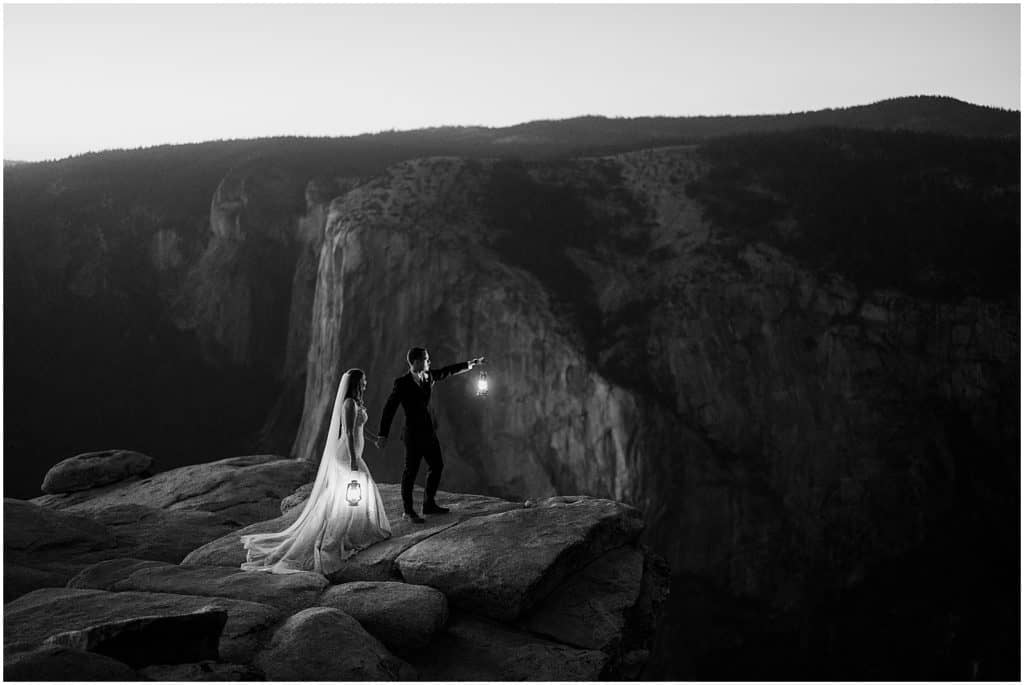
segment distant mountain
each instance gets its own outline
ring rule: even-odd
[[[730,134],[793,130],[814,127],[832,127],[914,131],[976,137],[1020,137],[1020,112],[970,104],[950,97],[936,96],[912,96],[885,100],[861,106],[782,114],[669,117],[610,118],[598,116],[588,116],[556,121],[536,121],[496,130],[495,143],[509,142],[557,144],[611,142],[625,143],[630,140],[669,141],[685,138],[691,141]]]
[[[855,128],[871,128],[941,133],[956,135],[988,137],[1020,137],[1020,111],[971,104],[954,98],[941,96],[911,96],[884,100],[868,105],[837,109],[829,109],[797,115],[802,125],[828,125]]]
[[[474,155],[513,155],[525,157],[626,151],[647,146],[691,143],[713,137],[743,133],[793,130],[814,127],[833,127],[938,133],[971,137],[1020,138],[1020,112],[968,103],[951,97],[919,95],[889,99],[858,106],[789,113],[746,115],[614,117],[591,115],[558,120],[537,120],[500,128],[480,126],[447,126],[363,134],[349,137],[297,137],[289,136],[214,141],[183,145],[165,145],[129,150],[113,150],[79,155],[69,159],[84,161],[98,155],[107,155],[106,159],[122,159],[124,154],[145,153],[162,156],[174,156],[171,150],[186,152],[195,162],[207,156],[269,154],[286,149],[338,146],[348,152],[366,153],[370,149],[393,161],[432,154]],[[13,160],[5,160],[5,167],[24,163]],[[448,152],[433,152],[441,147]]]
[[[5,159],[3,161],[5,169],[29,163],[31,163],[23,160],[9,160]]]

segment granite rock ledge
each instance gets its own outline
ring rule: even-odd
[[[253,679],[282,680],[396,679],[465,680],[580,680],[639,678],[667,592],[668,572],[665,562],[638,543],[645,524],[640,511],[617,501],[583,496],[555,497],[527,503],[465,493],[440,493],[451,511],[419,526],[402,520],[399,485],[380,485],[393,537],[358,554],[344,571],[327,578],[313,573],[281,575],[241,572],[241,533],[284,529],[300,512],[309,489],[301,463],[260,454],[168,471],[147,479],[28,501],[6,499],[5,536],[9,566],[16,556],[24,574],[5,573],[5,672],[13,679],[50,679],[73,663],[96,664],[88,673],[161,680]],[[165,627],[208,614],[224,617],[206,628],[202,650],[138,649],[130,664],[104,646],[110,639],[57,644],[70,630],[85,635],[114,635],[131,625],[133,643],[164,640]],[[177,547],[193,539],[193,549],[175,559],[152,537],[174,533]],[[290,643],[301,643],[306,657],[285,659]],[[170,485],[188,481],[185,498],[171,496]],[[330,638],[342,636],[354,648],[339,652]],[[290,482],[290,486],[267,488],[271,475]],[[146,530],[133,535],[133,520]]]

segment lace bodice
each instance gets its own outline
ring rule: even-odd
[[[354,420],[354,424],[353,428],[356,435],[361,434],[363,425],[367,422],[368,414],[366,410],[363,406],[359,405],[356,410]],[[346,432],[344,424],[341,430],[341,434],[345,434]]]

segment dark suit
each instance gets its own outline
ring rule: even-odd
[[[469,362],[463,362],[427,372],[429,378],[423,383],[410,372],[396,379],[391,393],[384,406],[378,432],[381,437],[387,437],[395,414],[399,405],[403,406],[406,422],[402,435],[406,449],[406,458],[401,487],[403,505],[406,513],[413,513],[412,489],[422,459],[427,462],[428,470],[423,503],[433,503],[443,468],[443,461],[439,442],[436,433],[436,422],[430,409],[429,404],[433,384],[469,369]]]

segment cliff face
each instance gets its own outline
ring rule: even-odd
[[[371,381],[370,403],[379,410],[394,378],[405,372],[404,352],[414,343],[428,344],[438,365],[458,361],[475,349],[492,356],[493,387],[488,401],[477,400],[463,378],[437,387],[439,416],[447,440],[449,479],[480,490],[546,496],[573,482],[587,482],[609,492],[627,492],[632,427],[627,419],[636,412],[633,399],[589,369],[581,357],[573,328],[550,310],[546,290],[534,278],[499,261],[487,241],[487,226],[471,201],[486,179],[481,171],[457,159],[434,159],[395,166],[388,176],[354,190],[332,204],[317,282],[305,409],[294,453],[303,458],[316,459],[339,377],[350,365],[365,368]],[[390,459],[382,467],[387,477],[401,470]]]
[[[222,179],[211,201],[209,226],[210,234],[205,250],[188,275],[184,287],[184,305],[178,323],[181,327],[195,329],[207,357],[216,363],[253,367],[277,367],[283,355],[284,333],[287,329],[290,294],[299,235],[294,204],[305,182],[267,165],[253,163],[234,169]]]
[[[895,557],[920,544],[939,516],[954,507],[956,482],[969,478],[963,459],[990,462],[986,468],[1011,475],[1015,466],[1005,459],[1020,441],[1016,406],[1019,372],[1017,313],[1012,307],[970,298],[944,302],[915,299],[897,292],[864,289],[833,273],[815,272],[764,244],[737,243],[728,235],[716,235],[696,221],[694,207],[679,187],[703,172],[694,151],[626,156],[623,175],[655,211],[655,233],[675,234],[674,252],[663,266],[638,272],[633,280],[650,284],[652,306],[647,324],[632,328],[648,349],[647,378],[685,426],[692,426],[745,487],[683,489],[679,527],[695,536],[667,533],[663,539],[673,560],[699,572],[710,570],[744,593],[790,596],[820,573],[844,583],[853,583],[878,559]],[[723,549],[722,539],[732,540],[731,550]],[[709,516],[718,525],[702,525]],[[717,505],[710,493],[723,495]]]
[[[426,344],[439,365],[486,353],[492,388],[489,399],[476,398],[465,375],[436,386],[435,402],[446,459],[445,486],[532,498],[569,491],[622,499],[647,512],[650,538],[678,569],[714,578],[738,593],[793,606],[820,585],[854,585],[870,566],[914,549],[953,506],[967,444],[990,446],[986,470],[1013,470],[1001,460],[1020,433],[1013,414],[1019,369],[1016,313],[1007,305],[969,299],[946,302],[923,301],[892,291],[866,290],[836,274],[816,272],[776,249],[713,230],[684,188],[707,170],[695,148],[674,148],[556,164],[522,165],[434,158],[403,163],[331,203],[316,283],[305,405],[293,455],[317,461],[339,377],[354,365],[367,371],[372,428],[409,345]],[[398,480],[402,445],[393,444],[383,456],[371,452],[370,463],[381,479]]]

